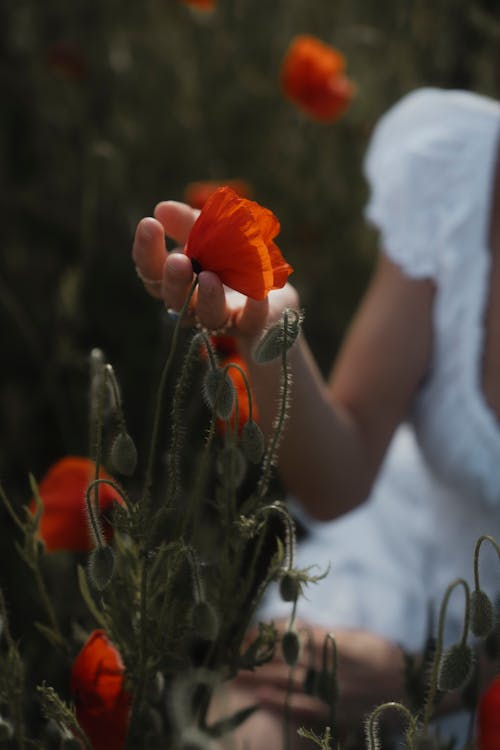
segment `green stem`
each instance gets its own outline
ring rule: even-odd
[[[462,634],[462,642],[464,642],[467,636],[469,621],[469,611],[468,600],[469,590],[467,582],[463,578],[458,578],[448,585],[440,609],[437,640],[433,661],[429,689],[424,709],[423,724],[423,732],[426,737],[428,733],[428,728],[434,706],[434,703],[438,687],[438,674],[442,654],[445,617],[449,599],[454,589],[459,585],[463,586],[467,601],[466,612]]]
[[[410,727],[410,732],[413,737],[416,734],[417,728],[415,720],[410,711],[402,703],[391,701],[380,705],[373,711],[368,718],[366,728],[366,738],[368,746],[368,750],[378,750],[379,746],[378,737],[378,723],[380,714],[386,710],[391,709],[397,710],[404,715],[407,720]]]
[[[187,296],[182,307],[174,327],[169,354],[162,371],[158,388],[149,450],[144,484],[142,494],[141,503],[146,502],[149,497],[153,478],[153,470],[159,431],[159,427],[166,382],[174,356],[176,348],[180,330],[182,318],[187,310],[195,290],[198,284],[198,277],[195,276]]]
[[[283,345],[281,355],[282,368],[281,373],[281,393],[280,410],[274,428],[270,445],[269,445],[263,460],[263,471],[257,489],[257,493],[260,500],[264,497],[268,488],[271,468],[275,460],[275,455],[279,441],[287,415],[288,403],[289,377],[289,370],[287,358],[287,341],[288,319],[288,311],[285,310],[283,316]]]
[[[493,545],[496,550],[500,559],[500,547],[494,538],[488,535],[482,535],[477,541],[475,546],[474,557],[474,578],[476,591],[480,589],[479,576],[479,555],[481,544],[485,541],[489,541]]]

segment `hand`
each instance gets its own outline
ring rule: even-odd
[[[404,692],[404,662],[402,650],[395,644],[369,631],[344,629],[333,632],[326,628],[297,622],[295,627],[301,636],[302,647],[299,661],[292,671],[282,658],[279,644],[272,661],[252,672],[241,672],[234,682],[239,688],[250,691],[257,701],[265,708],[283,712],[287,694],[290,689],[289,706],[292,719],[296,722],[326,721],[330,716],[329,706],[319,698],[304,694],[304,683],[308,667],[312,664],[317,670],[321,669],[324,642],[328,633],[332,633],[336,643],[338,663],[337,677],[338,681],[338,702],[336,708],[337,716],[344,726],[362,721],[363,717],[372,710],[374,706],[387,700],[400,700]],[[278,630],[283,633],[288,623],[277,623]],[[329,664],[331,665],[332,648],[329,643]]]
[[[185,204],[167,200],[156,205],[154,217],[146,217],[139,222],[134,239],[132,256],[145,287],[150,294],[164,301],[167,307],[177,311],[181,309],[193,279],[193,272],[190,259],[181,250],[199,213]],[[265,301],[255,301],[224,286],[213,272],[203,270],[199,275],[199,283],[191,304],[188,319],[196,319],[209,330],[218,329],[229,325],[228,333],[241,335],[250,338],[259,334],[264,327],[277,321],[285,307],[298,307],[297,293],[288,283],[283,289],[272,290]],[[166,254],[165,250],[165,235],[173,239],[180,247]]]

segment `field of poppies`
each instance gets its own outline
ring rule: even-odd
[[[338,0],[277,0],[268,4],[239,0],[147,0],[143,3],[15,0],[0,9],[2,48],[1,187],[3,238],[0,273],[0,325],[3,346],[0,417],[0,746],[18,749],[148,750],[209,748],[247,717],[244,713],[212,725],[206,720],[215,688],[242,670],[260,666],[280,644],[273,626],[262,623],[253,643],[244,639],[266,584],[278,579],[290,608],[310,576],[293,565],[294,530],[274,464],[288,399],[287,351],[303,328],[322,367],[327,369],[371,268],[377,239],[361,218],[366,195],[361,161],[374,122],[399,96],[420,85],[457,86],[496,96],[500,94],[500,20],[495,0]],[[230,338],[188,328],[144,292],[130,256],[136,222],[164,198],[184,200],[203,211],[185,249],[194,264],[218,270],[235,240],[245,264],[232,267],[225,283],[259,300],[291,277],[301,294],[305,318],[291,310],[260,344],[257,357],[282,361],[282,395],[272,439],[265,443],[246,370]],[[498,750],[498,685],[481,701],[481,750]],[[426,711],[431,711],[439,674],[442,688],[456,655],[438,653]],[[292,619],[284,654],[292,667],[298,645]],[[412,721],[407,715],[409,748],[427,748]],[[310,743],[337,750],[336,739],[328,734]],[[482,621],[477,634],[486,638],[493,624]],[[379,747],[374,727],[370,745]]]

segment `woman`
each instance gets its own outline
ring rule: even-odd
[[[289,352],[294,382],[291,413],[279,454],[279,470],[311,534],[299,564],[332,561],[331,579],[306,592],[313,602],[302,601],[299,617],[313,625],[318,651],[326,632],[333,629],[338,643],[341,705],[359,715],[383,699],[403,696],[401,645],[414,651],[422,647],[430,604],[438,607],[447,584],[459,575],[471,579],[474,542],[481,533],[500,538],[500,161],[498,157],[500,105],[480,95],[426,88],[406,96],[381,119],[372,137],[364,167],[372,191],[366,217],[379,229],[382,249],[373,276],[327,382],[325,383],[303,339]],[[284,307],[298,307],[297,292],[289,285],[270,293],[268,300],[259,303],[225,290],[214,273],[201,272],[195,306],[197,317],[210,330],[229,323],[249,366],[263,426],[269,430],[274,413],[279,378],[277,366],[257,367],[250,354],[263,327],[278,320]],[[165,255],[164,234],[183,245],[197,214],[182,203],[163,202],[155,208],[155,218],[142,219],[137,229],[132,255],[147,289],[171,308],[180,309],[193,276],[190,260],[180,253]],[[265,726],[263,746],[268,746],[274,711],[283,705],[289,671],[277,661],[250,678],[250,688],[269,710],[267,717],[254,718],[254,727]],[[302,695],[300,668],[290,707],[296,719],[320,717],[323,707],[314,699]],[[464,604],[456,594],[450,601],[446,641],[459,638]],[[481,586],[492,596],[499,591],[498,563],[491,557],[482,566]],[[285,616],[276,595],[264,606],[266,615]],[[323,524],[360,506],[369,497],[365,505],[335,522]],[[347,594],[334,597],[337,585]]]

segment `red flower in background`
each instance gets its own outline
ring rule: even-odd
[[[212,11],[215,7],[215,0],[180,0],[183,4],[194,7],[199,10],[206,11]]]
[[[477,750],[500,750],[500,675],[493,680],[482,694],[480,698],[477,710],[476,743]]]
[[[70,681],[70,689],[75,704],[77,720],[87,735],[94,750],[121,750],[125,747],[131,702],[131,696],[124,688],[124,666],[119,653],[109,640],[103,630],[98,629],[92,632],[73,663]]]
[[[340,117],[348,107],[355,93],[355,84],[344,75],[345,58],[339,51],[310,35],[299,35],[291,43],[283,60],[281,72],[281,84],[286,96],[310,116],[322,122],[330,122]]]
[[[88,486],[95,476],[95,464],[85,457],[67,456],[53,464],[38,485],[39,494],[43,501],[43,511],[39,525],[39,534],[48,552],[60,550],[89,551],[94,545],[89,526],[87,515],[85,494]],[[99,489],[99,504],[103,529],[106,540],[110,541],[113,530],[104,515],[111,510],[115,502],[123,505],[123,500],[115,489],[107,484],[100,484]],[[98,477],[105,479],[112,478],[102,469]],[[34,499],[30,502],[30,510],[34,513],[36,506]]]
[[[192,260],[197,271],[210,270],[217,274],[223,283],[253,299],[264,300],[270,290],[283,287],[293,269],[287,264],[274,240],[280,229],[279,221],[271,211],[252,201],[240,197],[230,188],[226,186],[216,190],[207,200],[192,228],[187,241],[185,252]]]
[[[251,186],[245,180],[235,179],[223,182],[213,181],[215,180],[196,181],[192,182],[187,185],[184,192],[184,201],[194,208],[201,209],[212,194],[219,188],[225,186],[230,187],[239,197],[248,199],[252,197],[253,192]]]

